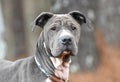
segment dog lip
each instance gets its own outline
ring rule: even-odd
[[[62,51],[62,52],[59,57],[60,58],[61,58],[63,62],[69,62],[71,58],[70,59],[72,52],[69,50],[66,50]]]
[[[71,58],[71,56],[69,55],[65,55],[63,58],[64,63],[65,62],[69,62]]]

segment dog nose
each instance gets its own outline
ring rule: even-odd
[[[62,39],[62,44],[65,45],[71,45],[71,44],[72,41],[70,37],[66,37]]]

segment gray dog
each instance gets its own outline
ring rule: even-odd
[[[86,19],[84,15],[77,11],[73,11],[67,14],[55,14],[47,12],[44,12],[39,15],[35,20],[34,22],[35,24],[36,25],[43,28],[43,30],[40,35],[38,41],[36,48],[36,52],[34,56],[23,59],[18,60],[14,62],[7,61],[3,60],[0,60],[0,82],[67,82],[69,75],[69,66],[71,62],[71,56],[77,55],[78,51],[78,44],[80,36],[81,26],[82,24],[86,23]],[[34,30],[35,26],[33,29]]]

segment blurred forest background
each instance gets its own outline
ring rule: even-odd
[[[120,0],[0,0],[0,58],[4,58],[13,61],[17,59],[22,58],[29,56],[34,55],[37,41],[37,39],[42,29],[41,28],[37,28],[33,33],[32,30],[32,23],[38,14],[39,15],[41,12],[48,11],[55,13],[67,13],[70,11],[74,10],[78,10],[84,13],[91,21],[91,25],[93,28],[88,27],[88,25],[84,25],[82,26],[81,37],[79,45],[79,51],[78,56],[74,57],[72,61],[71,68],[71,73],[69,82],[120,82]]]

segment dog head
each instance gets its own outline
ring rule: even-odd
[[[73,11],[67,14],[55,14],[47,12],[44,12],[39,15],[35,20],[35,25],[39,26],[39,27],[43,28],[44,37],[44,41],[46,45],[46,46],[50,51],[52,55],[52,56],[56,57],[60,56],[63,52],[67,53],[67,52],[71,54],[72,55],[77,55],[78,49],[78,44],[80,36],[81,26],[82,24],[86,23],[86,19],[84,15],[81,13],[77,11]]]

